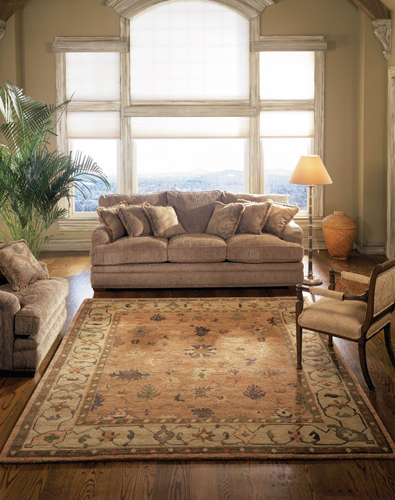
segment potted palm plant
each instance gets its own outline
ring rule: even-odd
[[[75,188],[85,196],[90,184],[102,181],[108,189],[110,184],[99,166],[90,157],[78,152],[72,157],[71,151],[68,155],[51,149],[50,142],[55,134],[56,125],[60,115],[66,108],[70,101],[66,101],[58,106],[48,105],[24,95],[24,91],[7,81],[4,87],[0,89],[0,112],[3,118],[0,128],[0,236],[4,239],[18,240],[25,239],[34,255],[38,256],[39,251],[49,238],[47,232],[51,225],[67,213],[67,209],[59,206],[59,202],[64,198],[70,203]]]

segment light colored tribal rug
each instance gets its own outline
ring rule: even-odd
[[[336,354],[331,353],[318,335],[304,333],[304,369],[299,373],[296,368],[294,298],[214,298],[207,299],[89,299],[84,302],[56,355],[18,422],[0,457],[1,462],[32,462],[90,460],[190,459],[373,458],[394,458],[394,445],[363,392]]]

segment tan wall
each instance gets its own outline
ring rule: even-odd
[[[381,53],[382,48],[378,41],[372,36],[372,23],[364,14],[360,13],[361,40],[360,49],[360,57],[361,65],[359,75],[361,92],[359,96],[360,117],[359,138],[359,175],[358,179],[360,196],[359,201],[359,211],[357,219],[358,227],[358,236],[363,241],[385,241],[386,235],[386,198],[387,162],[387,112],[388,108],[387,93],[388,65]]]
[[[387,112],[386,85],[387,64],[381,53],[382,48],[372,34],[372,27],[369,19],[350,2],[342,0],[281,0],[277,5],[266,9],[261,20],[261,34],[266,35],[325,35],[329,43],[326,55],[325,92],[325,145],[324,162],[333,180],[333,185],[325,187],[325,216],[336,210],[345,211],[357,220],[359,229],[358,236],[363,241],[385,241],[386,231],[386,126]],[[361,124],[360,118],[366,118]]]
[[[261,35],[326,35],[329,47],[326,56],[325,97],[325,146],[324,161],[333,180],[333,185],[325,187],[325,216],[336,210],[343,210],[358,220],[360,239],[374,242],[386,240],[386,206],[385,181],[386,175],[387,63],[381,54],[381,46],[372,36],[370,21],[350,2],[343,0],[280,0],[277,4],[267,8],[261,17]],[[9,78],[23,86],[27,94],[49,103],[55,102],[55,77],[54,56],[51,51],[51,45],[56,36],[119,36],[119,18],[114,10],[104,6],[102,0],[28,0],[19,14],[20,20],[14,15],[8,22],[7,36],[0,44],[0,83]],[[76,238],[76,234],[70,233],[69,238]],[[395,65],[394,54],[392,60]]]

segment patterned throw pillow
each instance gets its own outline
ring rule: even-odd
[[[117,208],[117,212],[123,224],[126,229],[129,236],[134,237],[143,236],[147,236],[152,235],[151,226],[146,213],[143,207],[151,204],[149,202],[145,202],[139,205],[119,205]]]
[[[97,210],[100,222],[104,224],[107,230],[110,235],[112,242],[117,240],[127,234],[126,230],[117,212],[117,208],[121,206],[126,206],[126,202],[121,202],[111,207],[98,207]]]
[[[205,233],[218,236],[226,240],[235,234],[238,225],[245,208],[244,204],[240,203],[232,203],[225,205],[223,203],[216,201],[214,209],[206,229]]]
[[[273,203],[268,217],[264,226],[263,231],[277,236],[282,239],[286,227],[299,211],[299,207],[295,206],[287,205],[283,204]]]
[[[14,291],[18,291],[39,280],[49,279],[48,271],[36,259],[31,252],[25,240],[19,240],[0,247],[0,271],[7,279]]]
[[[169,238],[186,232],[183,227],[179,222],[175,211],[172,206],[153,206],[148,204],[143,207],[148,216],[151,226],[152,231],[155,237],[160,237]]]
[[[261,234],[264,225],[270,213],[272,202],[271,200],[269,201],[257,203],[244,200],[237,200],[237,203],[244,203],[245,209],[242,214],[241,219],[237,228],[236,233]]]

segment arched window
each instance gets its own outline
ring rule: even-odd
[[[62,101],[74,93],[73,100],[59,129],[61,146],[88,151],[105,168],[117,192],[149,192],[175,189],[192,191],[218,189],[240,192],[289,192],[291,201],[306,210],[306,187],[287,184],[288,178],[301,154],[323,154],[323,51],[326,47],[324,37],[259,37],[260,11],[273,0],[224,0],[218,2],[195,0],[156,1],[108,0],[106,4],[115,8],[121,16],[121,38],[57,38],[53,48],[57,58],[58,100]],[[96,186],[92,199],[87,202],[77,198],[70,217],[79,216],[94,210],[103,187]],[[315,215],[322,211],[322,194],[316,189]]]

